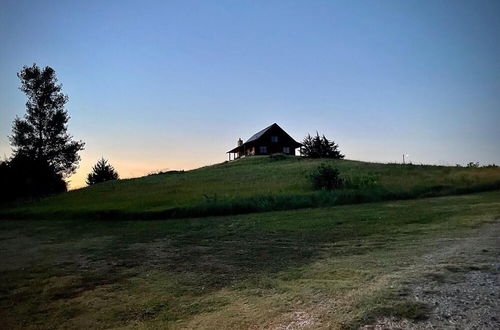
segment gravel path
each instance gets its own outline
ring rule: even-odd
[[[416,265],[410,272],[419,275],[408,287],[414,300],[426,303],[432,308],[428,319],[420,322],[387,318],[379,319],[375,324],[363,326],[361,329],[500,329],[500,222],[482,227],[466,239],[442,241],[443,248],[437,252],[424,257],[421,264]]]

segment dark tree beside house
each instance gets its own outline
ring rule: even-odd
[[[316,136],[312,136],[309,134],[305,137],[302,143],[301,152],[302,155],[309,158],[324,158],[341,159],[345,156],[340,152],[339,147],[333,140],[328,140],[324,135],[320,136],[316,131]]]
[[[103,158],[97,162],[93,167],[92,172],[88,174],[86,181],[88,185],[92,185],[98,183],[112,180],[116,180],[119,178],[118,174],[113,167],[113,166],[108,163],[108,161]]]
[[[78,152],[82,150],[85,144],[81,141],[74,141],[67,131],[69,116],[65,108],[69,97],[61,92],[62,85],[57,83],[57,78],[54,70],[48,66],[42,69],[35,64],[31,66],[26,66],[17,74],[21,81],[21,89],[28,97],[26,104],[27,111],[24,118],[16,118],[13,125],[13,132],[10,138],[15,157],[19,155],[32,160],[47,162],[50,167],[57,173],[63,176],[67,176],[75,172],[80,158]]]

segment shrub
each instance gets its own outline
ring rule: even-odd
[[[301,153],[304,157],[313,158],[324,158],[343,159],[344,155],[340,153],[339,146],[333,141],[327,139],[323,134],[321,138],[317,132],[314,137],[309,134],[305,137],[302,143],[303,145],[301,148]]]
[[[147,176],[160,175],[166,175],[183,174],[184,172],[184,170],[155,170],[157,171],[152,171],[147,174]]]
[[[310,174],[310,178],[315,189],[330,190],[340,188],[344,184],[344,180],[340,176],[340,172],[338,169],[331,166],[327,164],[322,164],[317,168]]]
[[[479,162],[469,162],[466,167],[471,168],[478,168],[479,166]]]

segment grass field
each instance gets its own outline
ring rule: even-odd
[[[391,315],[418,319],[423,318],[431,307],[412,300],[405,288],[405,283],[415,277],[427,276],[416,267],[425,255],[448,248],[451,242],[458,244],[476,228],[500,221],[500,191],[466,195],[251,214],[161,221],[130,221],[66,220],[59,218],[48,220],[0,220],[0,329],[43,328],[204,328],[221,329],[252,328],[354,328],[379,316]],[[305,181],[293,183],[277,180],[267,186],[279,190],[287,186],[300,191],[307,190]],[[140,186],[150,182],[182,180],[166,174],[127,182]],[[91,189],[104,197],[98,207],[105,207],[106,191],[112,185],[103,185]],[[63,203],[75,197],[91,198],[85,189],[60,198]],[[378,165],[347,162],[341,165],[360,166],[366,171],[377,172]],[[388,184],[408,185],[402,176],[383,179]],[[236,162],[215,167],[217,172],[242,164]],[[450,170],[449,176],[469,175],[465,170]],[[406,173],[414,169],[393,165],[396,170]],[[428,172],[445,173],[446,168],[430,168]],[[202,178],[203,169],[186,175]],[[304,161],[296,171],[301,171],[312,165]],[[426,174],[431,182],[442,176]],[[219,175],[203,181],[216,183]],[[137,201],[132,207],[147,207]],[[415,176],[427,177],[417,169]],[[200,194],[207,189],[197,188]]]
[[[243,159],[184,172],[174,172],[100,184],[27,204],[4,206],[0,212],[0,218],[22,217],[27,218],[53,217],[121,219],[189,217],[198,216],[246,213],[366,202],[436,196],[500,189],[500,168],[466,168],[420,165],[383,164],[344,160],[314,160],[297,157],[275,157],[262,156]],[[342,175],[351,178],[358,186],[329,193],[314,191],[308,176],[318,165],[325,162],[339,168]],[[362,184],[365,178],[370,178],[374,183],[368,186]]]

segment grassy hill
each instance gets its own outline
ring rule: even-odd
[[[36,202],[7,207],[0,211],[0,217],[45,217],[60,216],[86,218],[92,217],[113,218],[163,218],[246,213],[262,211],[335,205],[396,199],[404,199],[474,192],[500,188],[500,169],[495,167],[483,168],[470,168],[418,165],[384,164],[345,160],[315,160],[292,157],[261,156],[236,160],[185,172],[179,171],[105,183],[46,198]],[[340,169],[342,176],[351,178],[351,187],[333,192],[315,191],[308,178],[309,173],[321,163],[328,163]]]
[[[116,328],[145,329],[239,329],[254,328],[277,329],[354,329],[387,317],[420,320],[439,313],[439,306],[425,295],[441,295],[451,283],[468,283],[469,276],[497,276],[496,262],[500,251],[500,190],[473,194],[466,193],[500,188],[500,169],[381,164],[342,160],[313,160],[290,157],[253,157],[184,172],[174,172],[101,184],[33,202],[2,208],[0,228],[0,328],[18,329],[77,328],[101,329]],[[307,178],[311,171],[324,161],[336,167],[353,183],[349,187],[331,192],[315,191]],[[433,286],[415,299],[415,288],[422,282]],[[174,217],[179,215],[192,218],[151,221],[146,218]],[[461,195],[399,201],[395,200],[448,194]],[[372,203],[343,206],[364,201]],[[101,219],[119,219],[127,221],[105,221]],[[253,214],[226,215],[230,213],[249,213]],[[482,296],[470,300],[484,301]]]

